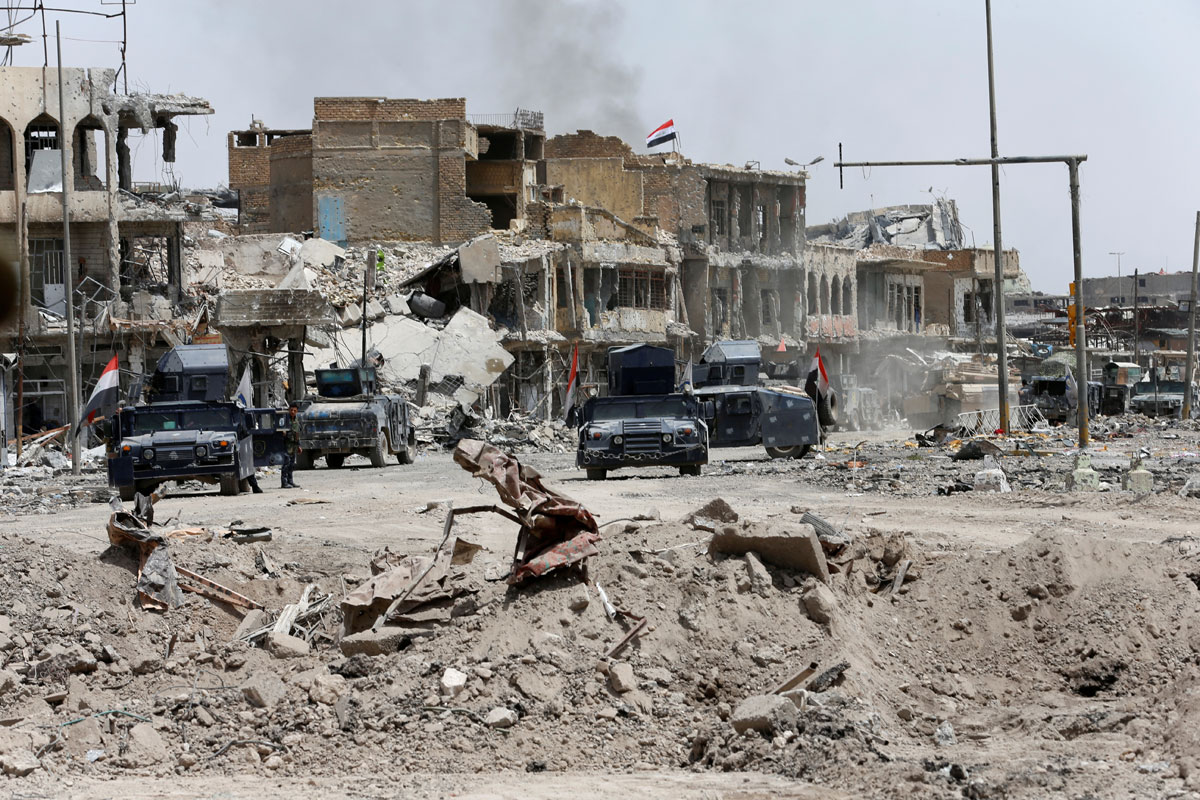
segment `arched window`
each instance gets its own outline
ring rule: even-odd
[[[12,191],[15,187],[15,161],[14,138],[12,127],[4,119],[0,118],[0,191]]]
[[[832,281],[831,298],[831,304],[830,313],[837,315],[843,313],[841,307],[841,280],[840,276],[835,276]]]
[[[73,153],[75,180],[74,187],[77,191],[102,190],[107,187],[107,130],[94,116],[88,116],[79,122],[75,129]]]
[[[852,279],[848,278],[842,282],[842,314],[850,316],[854,314],[853,288],[853,283]]]
[[[59,150],[59,126],[56,120],[48,114],[43,113],[28,124],[24,134],[24,148],[27,180],[30,175],[35,153],[42,150]]]
[[[807,313],[811,315],[819,314],[817,279],[815,273],[809,272],[808,277],[807,302]]]
[[[820,313],[825,314],[830,314],[830,284],[827,276],[822,276],[820,284]]]

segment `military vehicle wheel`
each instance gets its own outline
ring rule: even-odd
[[[239,480],[239,491],[243,493],[251,492],[252,489],[249,478]]]
[[[137,492],[135,485],[123,485],[118,487],[118,493],[121,500],[127,502],[133,501]]]
[[[836,392],[831,389],[825,397],[819,399],[816,404],[817,405],[818,419],[821,426],[828,427],[836,427],[838,420],[838,402]]]
[[[390,447],[386,433],[381,432],[381,434],[377,439],[368,456],[372,467],[381,468],[385,466],[387,453],[390,449]]]
[[[415,434],[410,431],[404,448],[397,453],[398,462],[403,465],[413,463],[416,445]]]
[[[793,458],[798,460],[804,458],[808,453],[812,445],[804,444],[806,445],[796,445],[788,447],[765,447],[767,454],[773,459],[780,459]]]
[[[698,464],[694,465],[685,465],[680,467],[679,470],[681,476],[700,476],[702,471],[701,465]]]
[[[302,470],[311,470],[314,466],[314,459],[313,454],[309,451],[305,450],[297,453],[295,457],[295,468]]]
[[[586,475],[588,480],[605,480],[607,475],[607,470],[602,468],[595,469],[593,468],[586,469]]]
[[[338,469],[343,466],[345,459],[345,454],[329,454],[325,456],[325,460],[328,467],[334,469]]]
[[[240,490],[240,481],[235,474],[221,475],[219,480],[220,490],[221,496],[235,496],[239,494]]]

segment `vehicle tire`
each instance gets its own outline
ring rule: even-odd
[[[130,502],[134,500],[138,489],[133,485],[123,485],[118,487],[118,493],[121,500],[125,502]]]
[[[227,474],[219,476],[220,494],[223,496],[237,496],[240,491],[240,481],[235,474]]]
[[[314,457],[311,451],[306,450],[302,450],[295,455],[295,468],[301,470],[310,470],[314,468]]]
[[[784,459],[791,458],[799,460],[805,457],[811,449],[811,445],[806,444],[786,447],[765,447],[767,454],[773,459]]]
[[[838,420],[838,401],[836,392],[831,389],[825,397],[819,399],[816,404],[817,406],[818,420],[821,426],[833,428],[837,426]]]
[[[345,454],[326,454],[325,460],[328,467],[332,469],[338,469],[343,466],[345,459]]]
[[[387,453],[390,449],[387,433],[382,431],[368,455],[372,467],[377,468],[381,468],[385,466]]]
[[[597,480],[601,481],[606,479],[607,473],[607,469],[599,468],[588,468],[586,471],[586,476],[588,480]]]
[[[403,465],[413,464],[416,446],[415,433],[410,431],[404,447],[397,453],[398,462]]]
[[[680,476],[700,476],[702,473],[702,466],[698,464],[694,465],[686,465],[679,467]]]

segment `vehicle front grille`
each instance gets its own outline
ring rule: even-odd
[[[189,445],[188,446],[164,447],[157,448],[156,459],[159,463],[166,464],[179,464],[189,462],[194,458],[194,450],[193,446]]]
[[[661,422],[657,420],[634,420],[623,422],[623,428],[625,433],[631,433],[635,434],[645,432],[652,432],[657,435],[661,429]]]
[[[628,453],[655,453],[660,451],[661,440],[659,433],[656,431],[652,433],[625,433],[625,451]],[[628,431],[628,424],[626,428]]]

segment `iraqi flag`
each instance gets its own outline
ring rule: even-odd
[[[564,404],[564,412],[570,420],[575,401],[578,383],[578,344],[576,344],[574,350],[569,376],[566,398]]]
[[[647,136],[646,147],[650,148],[676,139],[677,137],[674,127],[673,118],[656,129]]]
[[[808,382],[814,385],[817,394],[817,398],[823,398],[828,395],[830,384],[826,370],[818,348],[811,364],[808,376]]]
[[[92,424],[97,418],[109,416],[116,407],[119,400],[119,379],[118,356],[114,355],[103,370],[89,399],[80,414],[80,420],[79,427],[75,432],[76,437],[84,426]]]

